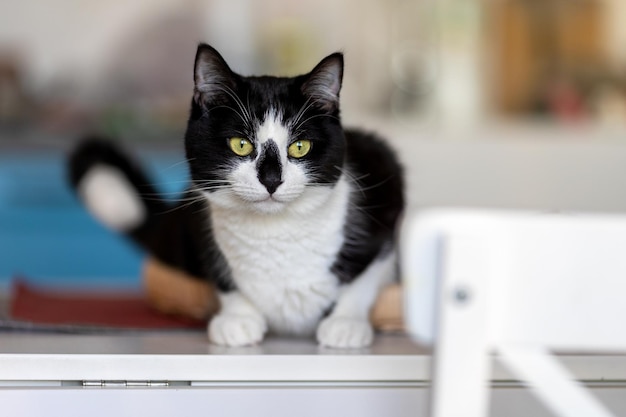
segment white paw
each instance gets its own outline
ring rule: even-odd
[[[338,317],[328,317],[321,322],[317,330],[317,339],[320,344],[327,347],[340,348],[360,348],[368,346],[372,344],[374,335],[372,327],[369,321],[361,319]]]
[[[251,315],[218,314],[210,322],[208,326],[209,340],[218,345],[236,347],[254,345],[261,342],[266,331],[267,327],[262,318]]]

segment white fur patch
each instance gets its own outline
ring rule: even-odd
[[[114,230],[122,232],[130,230],[138,226],[144,222],[147,214],[146,209],[135,189],[121,171],[116,168],[101,164],[92,167],[83,177],[78,186],[78,192],[91,214],[106,226]]]
[[[244,346],[257,344],[262,341],[263,337],[267,330],[267,325],[263,317],[247,299],[237,292],[220,294],[220,300],[221,308],[220,313],[211,320],[208,327],[209,338],[213,343],[224,346]]]
[[[390,283],[393,277],[396,263],[395,253],[392,252],[384,257],[376,260],[355,280],[351,283],[343,286],[334,309],[331,314],[320,323],[317,332],[317,340],[322,346],[341,348],[360,348],[371,345],[373,339],[373,330],[369,320],[369,310],[374,303],[381,286]]]
[[[211,220],[215,240],[229,264],[237,290],[223,295],[223,309],[209,325],[209,337],[214,343],[232,346],[259,343],[267,328],[280,333],[303,334],[313,335],[325,314],[337,300],[337,305],[330,316],[322,322],[317,333],[318,339],[324,346],[341,347],[361,347],[369,345],[373,338],[373,331],[368,321],[369,310],[383,281],[393,276],[393,260],[386,259],[376,261],[352,284],[341,286],[331,268],[344,243],[344,227],[350,199],[351,184],[344,176],[333,186],[311,185],[302,164],[291,161],[286,154],[291,139],[288,127],[284,126],[278,113],[270,111],[256,130],[255,146],[260,150],[263,143],[272,140],[277,144],[282,169],[281,176],[282,183],[272,195],[258,179],[257,166],[259,155],[256,160],[243,160],[226,175],[230,187],[204,193],[211,205]]]
[[[271,139],[277,144],[282,156],[286,156],[286,150],[289,143],[290,137],[289,129],[282,122],[279,113],[275,111],[270,111],[265,117],[265,119],[259,126],[256,132],[256,137],[261,145]]]
[[[336,299],[340,291],[338,281],[330,269],[344,241],[343,234],[344,219],[348,209],[350,185],[343,177],[334,187],[311,187],[306,189],[301,197],[278,215],[259,214],[253,211],[235,211],[214,206],[211,211],[214,237],[231,267],[233,279],[239,291],[266,319],[270,329],[282,333],[313,334],[321,318]]]
[[[361,348],[366,347],[372,344],[374,336],[373,329],[368,319],[347,317],[340,317],[332,316],[322,320],[317,331],[317,338],[320,345],[333,348]]]

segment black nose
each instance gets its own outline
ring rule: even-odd
[[[276,190],[282,183],[282,181],[278,178],[266,178],[262,180],[261,181],[261,182],[266,188],[270,194],[273,194]]]
[[[278,147],[273,140],[268,140],[263,146],[261,155],[257,165],[258,179],[266,188],[270,194],[273,194],[276,190],[283,182],[281,178],[282,174],[282,166],[280,160]]]

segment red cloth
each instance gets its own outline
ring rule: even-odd
[[[201,328],[206,326],[206,322],[185,318],[168,316],[151,309],[142,296],[135,293],[119,293],[91,291],[67,291],[38,288],[33,287],[23,281],[18,281],[14,286],[12,295],[10,313],[12,319],[36,324],[57,325],[79,325],[100,326],[108,328],[137,329],[182,329]]]

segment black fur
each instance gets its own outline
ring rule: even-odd
[[[404,206],[402,169],[390,148],[379,138],[374,135],[352,130],[346,130],[345,135],[347,144],[346,167],[358,191],[351,196],[350,208],[345,227],[346,240],[332,268],[342,283],[350,282],[362,272],[374,258],[391,249],[393,244],[397,220]]]
[[[89,169],[99,164],[108,165],[118,168],[124,173],[136,190],[147,210],[148,216],[144,223],[132,230],[127,231],[127,235],[141,248],[163,262],[197,277],[210,277],[221,288],[226,290],[231,288],[228,266],[221,253],[212,243],[208,212],[208,204],[193,191],[187,191],[181,198],[184,204],[176,205],[159,198],[156,190],[136,163],[130,157],[111,141],[95,137],[89,137],[84,139],[69,157],[69,181],[76,188]],[[192,203],[186,201],[193,198]]]
[[[397,220],[404,206],[402,171],[392,151],[376,136],[352,130],[344,131],[341,125],[338,102],[343,70],[342,54],[333,54],[323,60],[311,73],[292,78],[264,77],[243,77],[233,72],[216,50],[206,45],[199,45],[194,71],[195,88],[185,139],[185,146],[192,182],[188,196],[197,196],[198,188],[210,192],[212,187],[227,185],[223,174],[240,158],[229,149],[229,137],[254,138],[254,123],[263,119],[270,108],[280,108],[284,123],[299,119],[291,133],[293,140],[306,139],[313,143],[310,152],[302,159],[292,159],[290,163],[305,164],[313,183],[333,187],[343,173],[349,177],[357,191],[352,194],[345,226],[346,240],[331,269],[341,283],[352,282],[375,258],[392,248]],[[141,170],[112,144],[98,140],[89,140],[79,147],[70,158],[70,178],[75,187],[87,171],[97,163],[104,163],[120,168],[136,188],[150,214],[146,222],[128,233],[133,240],[160,260],[194,275],[207,278],[215,282],[220,290],[227,291],[235,288],[230,276],[230,269],[212,236],[208,203],[201,199],[191,204],[185,203],[176,206],[153,198],[157,193]],[[257,167],[259,181],[272,193],[280,184],[282,171],[275,142],[269,140],[263,148],[252,152],[247,158],[255,158],[262,152]]]

